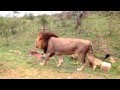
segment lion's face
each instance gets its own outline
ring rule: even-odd
[[[44,40],[42,35],[39,35],[36,40],[35,45],[36,48],[43,49],[45,45]]]
[[[58,37],[58,36],[50,32],[45,32],[47,33],[43,32],[40,32],[38,35],[37,39],[36,37],[35,47],[41,49],[43,49],[45,52],[47,50],[47,46],[50,38],[53,37]]]

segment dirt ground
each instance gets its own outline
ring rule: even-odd
[[[3,79],[103,79],[105,78],[101,76],[101,77],[91,74],[90,74],[83,72],[76,71],[71,73],[59,72],[55,70],[50,69],[44,70],[37,70],[33,68],[27,69],[26,69],[23,67],[18,67],[15,69],[1,69],[0,72],[1,73],[3,74],[0,74],[0,78]]]

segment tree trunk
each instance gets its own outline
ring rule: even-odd
[[[45,25],[43,25],[43,31],[45,34]]]

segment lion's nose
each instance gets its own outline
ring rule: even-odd
[[[35,48],[37,48],[39,47],[35,44],[37,43],[35,43],[33,44]]]

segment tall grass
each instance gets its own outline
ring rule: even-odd
[[[43,67],[38,64],[33,63],[36,59],[37,58],[28,55],[28,52],[29,50],[34,48],[34,46],[35,40],[39,31],[41,31],[42,30],[38,29],[38,18],[37,17],[32,20],[33,21],[22,18],[20,18],[18,19],[21,24],[15,29],[19,32],[17,33],[8,37],[9,44],[10,45],[6,46],[6,37],[5,39],[4,35],[0,34],[0,62],[2,62],[5,64],[2,66],[0,66],[1,69],[15,69],[18,67],[23,67],[27,69],[34,68],[39,71],[40,70],[46,70],[50,68],[51,68],[57,71],[57,72],[72,73],[76,70],[77,67],[80,67],[80,63],[79,60],[76,64],[69,56],[64,56],[64,66],[59,68],[57,66],[58,61],[58,57],[55,57],[55,59],[51,58],[51,59],[47,66]],[[118,58],[120,58],[120,54],[119,41],[120,36],[119,25],[120,21],[118,19],[120,18],[110,19],[112,20],[111,24],[113,24],[111,27],[116,30],[113,30],[111,35],[108,33],[112,31],[108,29],[110,28],[108,24],[108,17],[103,16],[96,13],[92,13],[90,16],[85,19],[83,19],[82,24],[78,29],[78,33],[81,29],[81,32],[76,35],[71,32],[74,31],[75,23],[73,19],[69,20],[66,21],[66,27],[62,27],[61,22],[62,21],[56,20],[57,24],[55,24],[54,25],[53,20],[54,17],[47,16],[49,17],[47,18],[50,24],[50,31],[51,31],[57,34],[61,37],[80,38],[88,39],[92,41],[93,43],[94,50],[98,56],[101,56],[105,54],[104,51],[104,49],[108,48],[108,52],[110,52],[112,56],[113,55]],[[103,77],[110,78],[119,78],[120,69],[119,65],[120,63],[119,62],[112,65],[112,69],[110,70],[109,77],[105,76],[107,75],[99,71],[99,69],[94,72],[89,68],[86,68],[84,72],[85,73],[89,73],[100,76],[102,75]],[[13,52],[10,52],[10,50],[17,50],[21,52],[21,54],[17,54]],[[0,72],[0,76],[2,76],[4,72]],[[42,27],[41,23],[40,25],[39,27]],[[117,24],[115,28],[114,27],[115,24]],[[40,52],[40,50],[37,51]],[[65,32],[66,29],[66,34]]]

